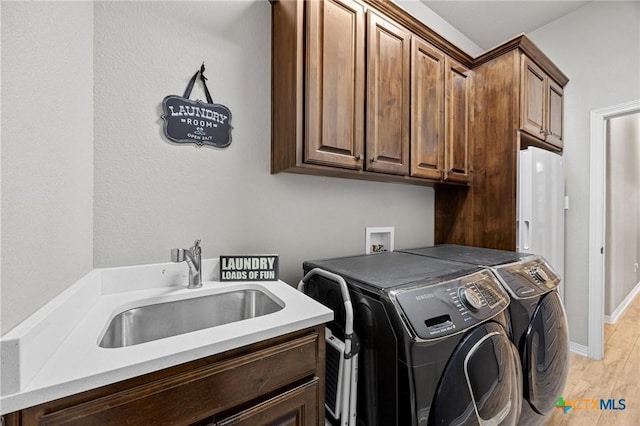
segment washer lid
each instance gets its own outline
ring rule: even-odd
[[[380,289],[386,289],[403,286],[415,282],[422,281],[426,283],[442,281],[452,277],[464,275],[482,269],[477,266],[453,261],[419,256],[397,252],[384,252],[382,253],[304,262],[304,269],[309,270],[318,267],[343,276],[348,280],[354,280],[362,284]]]

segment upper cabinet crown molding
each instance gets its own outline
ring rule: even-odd
[[[539,66],[555,81],[560,85],[564,86],[568,83],[569,79],[526,35],[522,34],[494,48],[473,60],[473,68],[477,67],[481,65],[505,54],[515,49],[519,49],[525,54],[534,62]]]
[[[434,31],[391,0],[362,0],[367,4],[391,18],[414,34],[422,38],[447,55],[467,67],[472,67],[473,63],[473,58],[468,54]]]

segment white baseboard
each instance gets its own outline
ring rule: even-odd
[[[587,357],[588,355],[588,348],[587,346],[572,342],[570,342],[570,351],[576,354]]]
[[[633,289],[625,298],[619,306],[615,310],[611,315],[604,315],[604,322],[608,324],[615,324],[633,300],[640,292],[640,281]]]

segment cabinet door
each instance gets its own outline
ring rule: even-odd
[[[118,426],[126,424],[137,425],[188,425],[247,404],[259,397],[265,398],[302,379],[316,377],[312,382],[317,383],[318,366],[324,363],[319,357],[319,345],[323,345],[322,334],[315,333],[306,335],[252,352],[196,367],[146,383],[123,389],[95,398],[71,405],[62,400],[59,406],[54,403],[47,403],[25,409],[21,413],[23,424],[49,426],[83,426],[87,425]]]
[[[364,149],[364,124],[365,56],[364,9],[363,5],[353,0],[307,1],[307,25],[306,126],[304,162],[356,169],[362,169]]]
[[[446,97],[445,101],[446,111],[445,115],[446,127],[445,175],[444,180],[456,182],[469,182],[469,117],[471,86],[471,73],[468,69],[450,58],[446,58],[445,89]]]
[[[325,423],[319,421],[320,408],[324,411],[324,406],[320,407],[320,402],[318,380],[316,377],[313,381],[292,390],[279,395],[265,402],[252,407],[236,415],[232,416],[217,423],[216,426],[246,425],[311,426],[319,425]]]
[[[547,116],[546,137],[546,141],[560,148],[564,147],[563,146],[563,88],[548,77]]]
[[[444,85],[445,55],[434,47],[422,40],[414,36],[411,41],[411,175],[438,180],[442,179],[444,166],[444,95],[443,91]]]
[[[536,137],[544,139],[545,129],[545,108],[546,90],[545,85],[546,76],[544,72],[528,58],[523,55],[522,60],[521,106],[521,128]]]
[[[367,49],[367,77],[367,140],[366,144],[367,154],[366,170],[403,175],[409,174],[409,135],[410,57],[410,33],[404,28],[390,20],[368,11]]]

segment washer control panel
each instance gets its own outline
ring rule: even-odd
[[[509,303],[509,296],[502,288],[493,273],[486,268],[477,272],[455,279],[440,283],[414,286],[410,288],[394,290],[390,294],[391,299],[407,326],[417,338],[425,340],[435,339],[461,332],[493,317],[506,309]]]
[[[478,292],[466,287],[460,287],[458,291],[458,296],[461,303],[464,307],[474,312],[476,312],[480,310],[482,306],[482,299]]]
[[[534,257],[533,259],[499,267],[497,269],[498,276],[502,279],[508,290],[514,298],[523,299],[534,297],[539,297],[544,294],[557,288],[560,282],[560,277],[546,260],[541,257]]]

